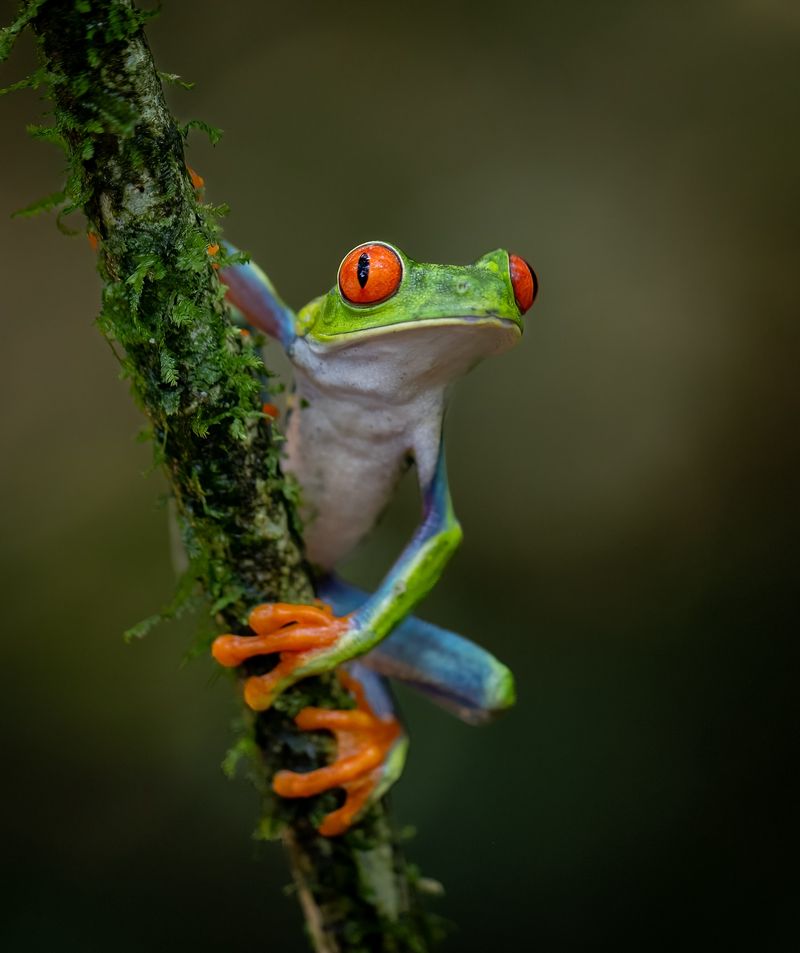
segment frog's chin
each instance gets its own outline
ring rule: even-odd
[[[486,358],[510,349],[521,339],[521,329],[515,321],[491,316],[442,318],[406,322],[320,340],[309,336],[296,339],[291,357],[297,371],[323,390],[372,396],[379,401],[407,401],[424,392],[440,390]]]

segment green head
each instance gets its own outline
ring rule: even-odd
[[[518,338],[523,329],[522,316],[532,304],[536,294],[537,282],[534,272],[524,260],[501,249],[488,253],[472,264],[463,266],[419,263],[412,260],[396,247],[384,242],[370,242],[356,247],[343,260],[339,269],[337,284],[325,295],[314,300],[299,312],[297,323],[297,334],[319,344],[340,345],[393,332],[443,326],[496,327]]]

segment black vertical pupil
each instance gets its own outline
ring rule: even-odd
[[[361,288],[363,289],[368,281],[370,265],[370,259],[368,253],[364,252],[359,257],[357,265],[357,279]]]

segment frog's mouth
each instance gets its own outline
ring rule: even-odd
[[[474,315],[445,316],[434,318],[420,318],[387,325],[366,326],[355,330],[324,334],[314,333],[313,337],[320,342],[331,345],[343,345],[404,332],[423,331],[440,327],[452,328],[457,327],[474,328],[478,327],[495,328],[502,331],[515,333],[516,339],[522,336],[523,328],[520,320],[492,314],[472,314]]]

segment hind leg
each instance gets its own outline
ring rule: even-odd
[[[509,669],[483,648],[463,637],[413,616],[407,616],[392,633],[361,659],[362,664],[381,674],[406,683],[466,722],[475,724],[487,721],[513,705],[515,698],[513,677]],[[367,594],[335,576],[328,576],[318,586],[320,598],[331,604],[338,615],[353,611],[368,598]]]

